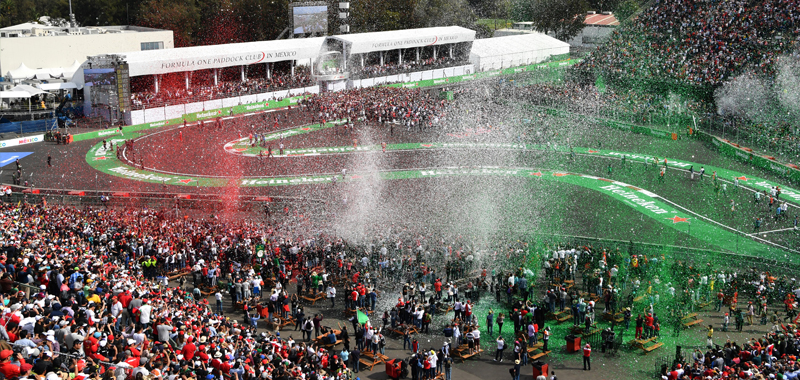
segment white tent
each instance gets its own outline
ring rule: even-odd
[[[0,98],[30,98],[31,94],[25,91],[0,91]]]
[[[12,80],[20,80],[33,78],[36,74],[36,70],[29,68],[22,62],[17,69],[9,71],[7,76],[10,76]]]
[[[81,67],[82,63],[77,60],[75,60],[73,64],[69,67],[63,68],[62,73],[63,77],[68,79],[73,77],[76,71],[78,71]]]
[[[345,46],[345,51],[351,54],[358,54],[379,51],[384,51],[417,47],[451,44],[463,42],[469,42],[474,40],[476,32],[470,29],[456,26],[400,30],[342,35],[336,35],[328,38],[342,41]]]
[[[259,63],[306,60],[310,62],[320,54],[325,37],[264,41],[218,45],[213,45],[140,51],[119,54],[124,57],[129,66],[129,73],[131,77],[138,76],[191,71],[249,65]]]
[[[470,56],[470,61],[477,71],[482,71],[534,64],[544,61],[552,56],[568,54],[570,46],[566,43],[544,34],[532,33],[528,34],[474,40]]]
[[[47,92],[35,87],[27,85],[18,85],[10,89],[10,91],[15,92],[23,92],[27,93],[29,97],[42,94],[49,95],[53,95]]]
[[[72,82],[57,82],[53,83],[43,83],[39,85],[42,90],[50,91],[64,89],[73,89],[77,88],[76,84]]]

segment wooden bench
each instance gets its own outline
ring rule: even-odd
[[[471,358],[475,356],[479,356],[483,353],[483,349],[479,349],[479,350],[473,353],[469,353],[468,350],[465,352],[457,352],[458,356],[458,357],[462,363],[467,359]]]
[[[372,371],[375,365],[380,363],[381,362],[377,362],[361,357],[359,361],[361,365],[361,369],[368,368],[369,371]]]
[[[325,348],[330,350],[339,345],[342,344],[342,340],[338,338],[335,344],[327,343],[319,343],[320,345],[321,346]]]
[[[182,271],[172,272],[167,275],[168,276],[168,280],[171,281],[175,280],[179,278],[190,274],[190,272],[186,270],[184,270]]]
[[[538,360],[538,359],[548,355],[551,351],[549,350],[547,351],[542,351],[535,354],[529,354],[529,358],[531,361]]]
[[[527,352],[530,353],[531,353],[540,349],[543,347],[543,342],[538,342],[532,346],[528,347]]]
[[[314,307],[315,302],[326,299],[326,295],[323,293],[318,293],[314,295],[305,295],[300,298],[302,299],[312,303],[310,304]]]
[[[278,318],[280,321],[280,327],[284,327],[290,325],[296,326],[296,322],[295,318],[291,316],[287,316],[287,318],[285,318],[278,316]]]
[[[381,363],[385,363],[386,361],[390,359],[388,356],[378,353],[373,354],[373,352],[371,351],[362,351],[361,355],[362,355],[363,358],[367,358],[374,361]]]
[[[582,337],[585,338],[591,337],[593,335],[601,331],[603,329],[599,328],[596,328],[592,330],[591,329],[589,333],[582,334]]]
[[[642,350],[644,351],[645,355],[663,346],[664,343],[662,342],[657,342],[652,345],[644,347],[643,345]]]
[[[633,348],[640,348],[644,349],[645,345],[653,341],[658,337],[654,336],[653,337],[646,339],[635,339],[628,342],[629,345]]]
[[[684,322],[683,324],[684,328],[689,328],[695,325],[701,324],[704,321],[701,319],[696,319],[698,320],[693,320],[688,322]]]
[[[568,320],[573,318],[572,315],[571,309],[565,309],[565,312],[557,313],[555,318],[558,323],[561,323]]]
[[[550,315],[553,319],[557,319],[567,313],[571,314],[571,309],[567,308],[563,310],[555,313],[551,313]]]
[[[613,321],[616,323],[620,323],[624,322],[624,313],[622,312],[618,312],[614,314],[612,314],[608,312],[605,312],[603,316],[606,321]]]
[[[685,316],[681,319],[684,328],[688,328],[699,324],[703,322],[703,320],[698,318],[698,313],[692,313]]]
[[[696,306],[698,309],[702,309],[708,306],[713,302],[711,301],[706,301],[704,302],[698,302],[696,305]]]

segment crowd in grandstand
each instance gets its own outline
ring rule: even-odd
[[[161,88],[158,93],[147,91],[134,93],[130,96],[133,109],[149,108],[226,98],[231,97],[264,93],[312,86],[316,85],[307,69],[303,66],[297,66],[294,75],[273,73],[270,78],[249,78],[244,81],[235,81],[219,82],[218,85],[192,86],[188,88],[178,86],[174,87]]]
[[[741,0],[721,2],[708,0],[687,1],[677,0],[661,0],[655,2],[628,25],[613,33],[609,41],[594,52],[580,64],[583,68],[595,69],[613,76],[628,76],[639,79],[668,79],[691,85],[716,85],[728,79],[746,65],[751,65],[766,73],[772,72],[774,62],[780,55],[793,50],[796,38],[800,33],[800,5],[796,1],[780,0],[770,0],[751,2]]]
[[[469,63],[465,60],[447,57],[440,57],[435,59],[431,58],[419,60],[420,61],[406,59],[402,63],[396,62],[386,62],[382,65],[380,64],[366,65],[362,67],[358,65],[354,65],[352,71],[353,78],[369,78],[393,75],[402,74],[420,71],[439,69]]]

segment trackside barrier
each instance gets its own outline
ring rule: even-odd
[[[304,96],[298,96],[280,100],[270,101],[261,101],[249,104],[235,106],[184,114],[182,117],[159,121],[128,126],[124,126],[122,132],[132,132],[174,125],[182,124],[184,121],[193,123],[199,121],[211,120],[221,117],[261,111],[286,107],[298,104],[298,103]],[[79,141],[105,137],[115,135],[119,135],[121,131],[117,128],[102,130],[73,135],[73,141]]]
[[[721,154],[732,157],[738,160],[763,169],[789,180],[794,183],[800,183],[800,169],[797,165],[778,162],[775,157],[756,153],[750,148],[739,145],[728,140],[705,132],[698,132],[699,137],[708,142],[716,148]]]

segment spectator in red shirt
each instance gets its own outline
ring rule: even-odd
[[[2,350],[0,353],[0,372],[4,375],[6,379],[10,379],[18,377],[25,374],[22,371],[21,367],[25,367],[26,365],[25,361],[21,353],[16,353],[16,358],[19,360],[20,366],[15,365],[11,362],[11,358],[13,354],[13,350]],[[31,366],[27,366],[29,371]]]
[[[185,360],[192,360],[194,356],[196,351],[196,347],[193,342],[193,337],[189,336],[188,338],[187,336],[187,343],[185,344],[180,352],[180,354],[184,356]]]
[[[590,363],[591,347],[588,343],[584,346],[583,351],[583,362],[584,370],[591,370],[591,361]]]

